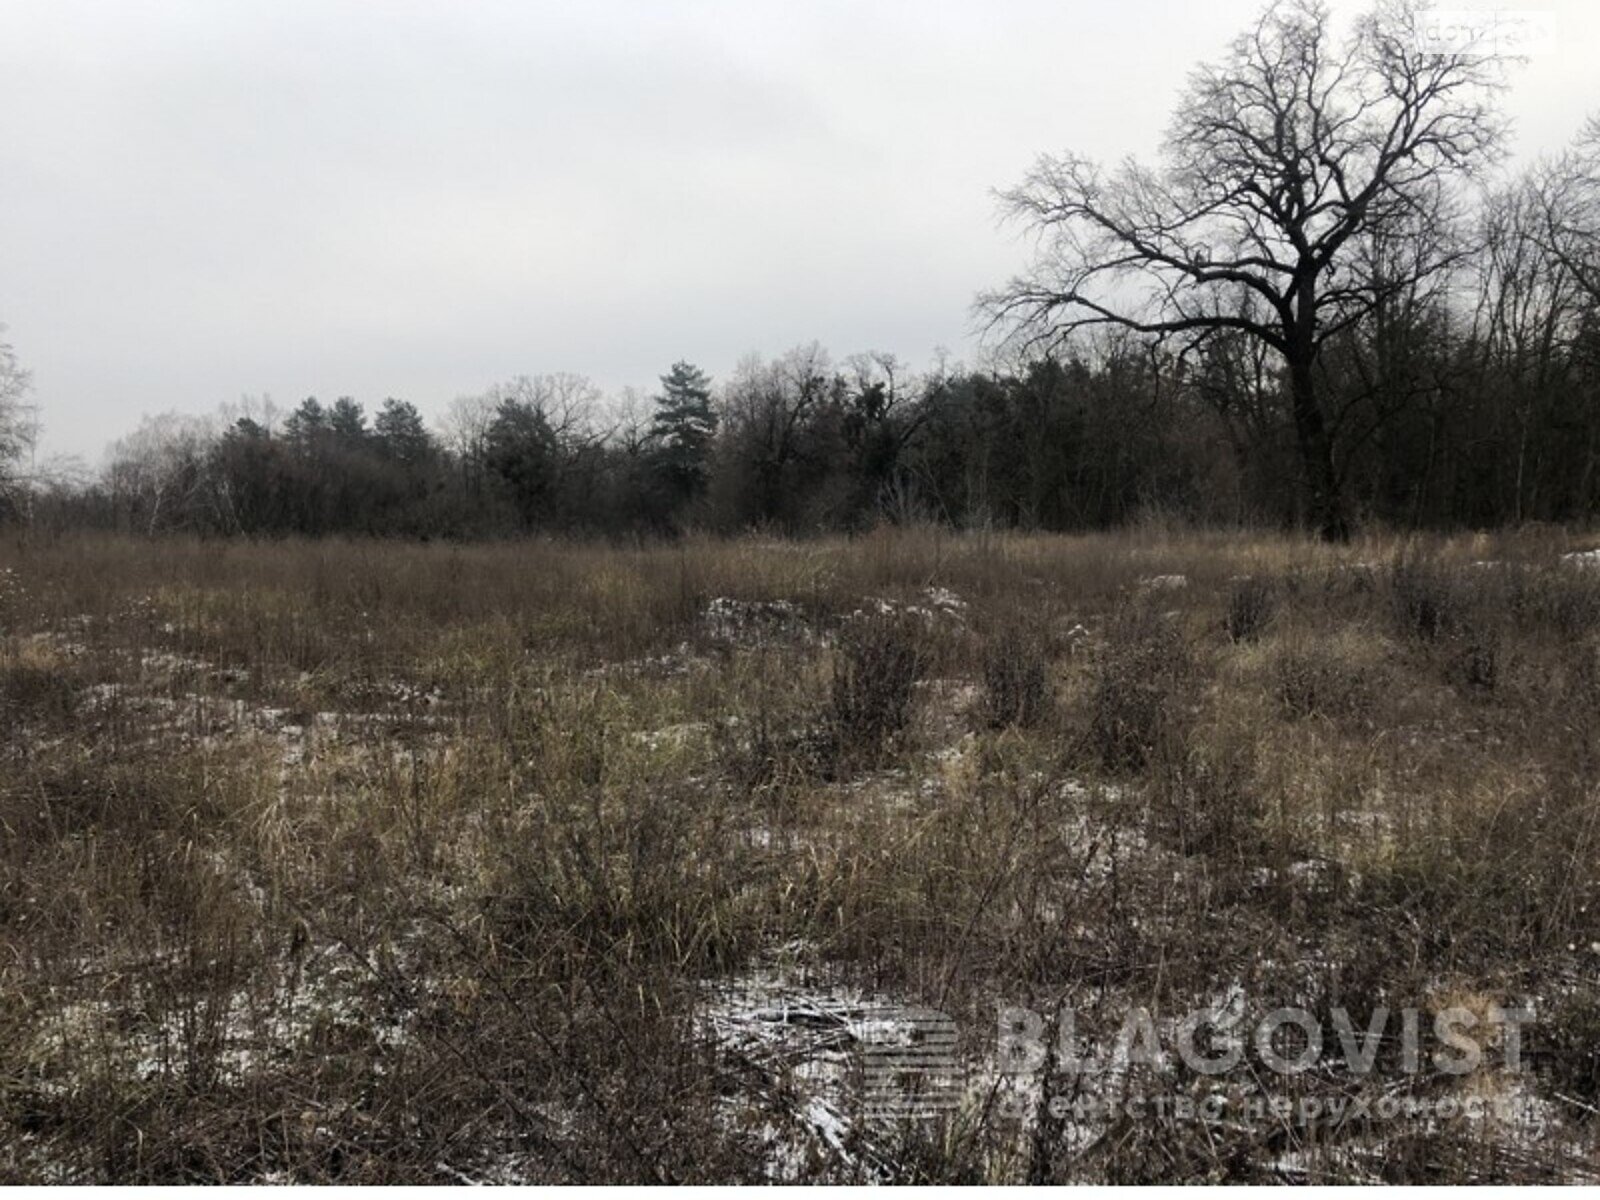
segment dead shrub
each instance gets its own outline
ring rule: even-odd
[[[1389,596],[1394,621],[1401,634],[1425,642],[1434,642],[1458,629],[1462,620],[1463,595],[1457,581],[1433,563],[1418,559],[1405,559],[1396,565],[1389,578]]]
[[[1040,639],[1012,629],[992,639],[985,647],[983,666],[986,718],[990,727],[997,729],[1013,726],[1036,727],[1044,722],[1052,708],[1054,698],[1047,653]]]
[[[1456,640],[1455,650],[1447,667],[1447,677],[1453,682],[1471,691],[1489,693],[1494,691],[1501,677],[1502,655],[1502,643],[1497,629],[1475,622],[1462,630]]]
[[[1224,629],[1233,642],[1249,642],[1257,640],[1273,621],[1277,610],[1277,593],[1268,581],[1255,577],[1244,577],[1234,581],[1230,591],[1224,618]]]
[[[1209,737],[1193,739],[1188,751],[1165,762],[1153,794],[1152,814],[1156,822],[1155,832],[1185,855],[1210,854],[1219,865],[1239,865],[1261,856],[1263,806],[1254,784],[1249,742],[1212,731]]]
[[[712,735],[718,750],[717,757],[744,787],[780,794],[786,784],[829,774],[835,757],[836,739],[828,724],[815,722],[813,713],[791,704],[779,704],[761,696],[739,723],[720,722]]]
[[[1184,714],[1180,689],[1191,667],[1188,649],[1174,623],[1144,605],[1126,611],[1108,627],[1105,644],[1094,670],[1090,703],[1090,742],[1102,766],[1111,770],[1136,770],[1148,764],[1159,746],[1179,728]]]
[[[1273,686],[1277,698],[1288,716],[1299,718],[1321,717],[1335,719],[1354,717],[1370,709],[1377,693],[1370,668],[1351,657],[1345,648],[1338,643],[1297,639],[1280,645],[1272,661]]]
[[[908,724],[914,697],[914,686],[926,667],[926,657],[919,642],[919,629],[912,619],[890,615],[874,615],[847,623],[840,635],[833,664],[831,718],[837,746],[842,756],[875,755]]]
[[[486,903],[486,912],[500,939],[543,966],[563,955],[590,972],[664,963],[710,971],[738,961],[749,949],[731,918],[738,882],[721,832],[699,819],[694,798],[682,792],[643,787],[616,806],[581,792],[552,801],[520,838],[508,840],[495,867],[497,883]]]

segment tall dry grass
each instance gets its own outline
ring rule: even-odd
[[[1559,561],[1573,543],[1550,531],[1416,542],[1378,536],[1338,550],[1289,538],[1148,528],[1121,535],[1056,537],[907,530],[799,544],[754,539],[640,547],[17,539],[0,542],[0,977],[0,1177],[16,1181],[756,1181],[775,1169],[769,1126],[794,1124],[804,1079],[777,1074],[707,1032],[708,986],[742,981],[776,955],[808,972],[952,1013],[975,1063],[991,1051],[996,1006],[1081,1007],[1090,1028],[1137,1004],[1169,1015],[1235,984],[1263,1006],[1538,1000],[1531,1056],[1551,1127],[1496,1141],[1464,1122],[1395,1132],[1137,1126],[1113,1130],[1084,1150],[1044,1121],[1025,1130],[984,1105],[852,1153],[817,1138],[784,1168],[807,1179],[996,1180],[1277,1179],[1409,1179],[1572,1178],[1574,1146],[1593,1146],[1595,963],[1600,962],[1596,774],[1600,761],[1600,575]],[[1198,1081],[1160,1077],[1137,1086],[1192,1089]],[[1336,1071],[1303,1087],[1355,1087]]]

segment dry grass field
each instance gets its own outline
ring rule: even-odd
[[[1557,531],[1349,545],[1147,528],[1105,537],[983,536],[912,530],[819,542],[703,541],[635,549],[559,545],[68,540],[0,543],[0,1180],[11,1182],[997,1181],[1454,1181],[1595,1179],[1600,1106],[1600,569],[1574,554],[1595,545]],[[1491,1096],[1493,1111],[1410,1120],[1063,1118],[1049,1102],[1055,1074],[1007,1074],[995,1053],[1000,1009],[1073,1010],[1080,1032],[1113,1029],[1136,1007],[1160,1019],[1219,1000],[1256,1014],[1280,1007],[1532,1007],[1522,1073],[1491,1052],[1469,1075],[1401,1071],[1386,1043],[1370,1076],[1331,1057],[1287,1080],[1244,1067],[1217,1080],[1172,1065],[1081,1074],[1073,1087],[1119,1095]],[[961,1101],[935,1120],[863,1117],[860,1053],[869,1025],[904,1009],[946,1013],[959,1031]]]

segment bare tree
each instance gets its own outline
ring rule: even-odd
[[[488,432],[494,420],[497,402],[491,394],[458,396],[451,401],[439,422],[441,437],[444,443],[454,454],[460,469],[463,487],[474,495],[481,487],[488,442]]]
[[[797,346],[770,363],[755,354],[742,359],[721,389],[721,422],[724,433],[723,444],[747,488],[743,518],[761,523],[780,520],[793,491],[785,479],[800,460],[809,424],[837,390],[838,379],[829,354],[818,342]]]
[[[492,387],[488,394],[497,406],[504,401],[527,405],[542,416],[559,442],[573,449],[585,448],[601,436],[595,422],[602,399],[601,392],[587,377],[566,372],[530,376],[519,376],[506,383]]]
[[[610,408],[608,414],[612,440],[627,459],[638,459],[646,452],[651,440],[654,402],[637,387],[623,386]]]
[[[231,426],[240,421],[249,421],[269,434],[274,433],[279,425],[281,415],[278,407],[269,394],[256,395],[242,394],[238,402],[225,402],[218,407],[217,417],[223,427]]]
[[[34,445],[37,433],[36,409],[28,400],[32,382],[31,373],[20,366],[10,345],[0,339],[0,510],[18,504],[18,494],[24,482],[19,467]],[[6,326],[0,324],[0,335],[4,334]]]
[[[1469,344],[1475,349],[1476,387],[1483,393],[1500,390],[1499,401],[1515,427],[1511,517],[1523,521],[1540,482],[1534,434],[1568,389],[1565,368],[1570,362],[1569,350],[1580,329],[1584,288],[1580,272],[1567,265],[1565,255],[1577,249],[1559,232],[1557,222],[1565,219],[1561,194],[1563,162],[1542,164],[1487,195],[1481,212],[1480,249],[1474,260],[1476,301],[1471,320]]]
[[[1592,303],[1600,303],[1600,113],[1590,118],[1575,145],[1567,152],[1535,173],[1541,218],[1538,241],[1542,249],[1564,269]]]
[[[1416,0],[1384,0],[1358,20],[1343,46],[1333,44],[1328,9],[1316,0],[1279,0],[1235,43],[1223,61],[1195,71],[1166,136],[1159,169],[1129,161],[1109,175],[1079,156],[1046,157],[1003,199],[1007,212],[1038,235],[1038,256],[1027,274],[980,300],[992,319],[1034,347],[1056,344],[1079,329],[1110,325],[1178,343],[1182,355],[1222,331],[1236,330],[1271,347],[1287,367],[1292,421],[1311,512],[1325,538],[1342,539],[1350,532],[1336,466],[1329,414],[1316,386],[1317,357],[1326,341],[1370,313],[1389,289],[1403,289],[1451,261],[1448,251],[1408,262],[1409,277],[1340,271],[1361,241],[1401,225],[1437,219],[1450,177],[1494,157],[1504,127],[1491,106],[1500,59],[1492,53],[1444,55],[1428,52],[1420,27],[1425,8]]]
[[[171,529],[184,527],[204,509],[209,516],[211,452],[219,436],[216,418],[171,412],[145,417],[136,430],[111,445],[103,475],[114,505],[130,524],[151,535]]]

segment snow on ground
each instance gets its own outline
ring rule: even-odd
[[[922,590],[918,602],[903,602],[874,596],[866,598],[862,605],[847,615],[847,620],[857,620],[872,616],[911,617],[927,622],[944,621],[961,624],[968,606],[965,600],[948,588],[930,585]]]
[[[846,1175],[885,1179],[889,1162],[885,1123],[955,1107],[964,1101],[967,1066],[957,1052],[955,1024],[944,1015],[888,995],[866,991],[830,974],[806,969],[797,960],[809,954],[807,946],[791,946],[741,976],[705,984],[700,1026],[731,1064],[742,1088],[729,1101],[725,1119],[756,1135],[767,1152],[769,1176],[776,1182],[795,1181],[820,1154]]]
[[[799,606],[788,600],[761,601],[741,600],[729,597],[718,597],[711,600],[702,614],[702,625],[708,636],[718,641],[740,644],[778,639],[808,639],[812,630]]]

